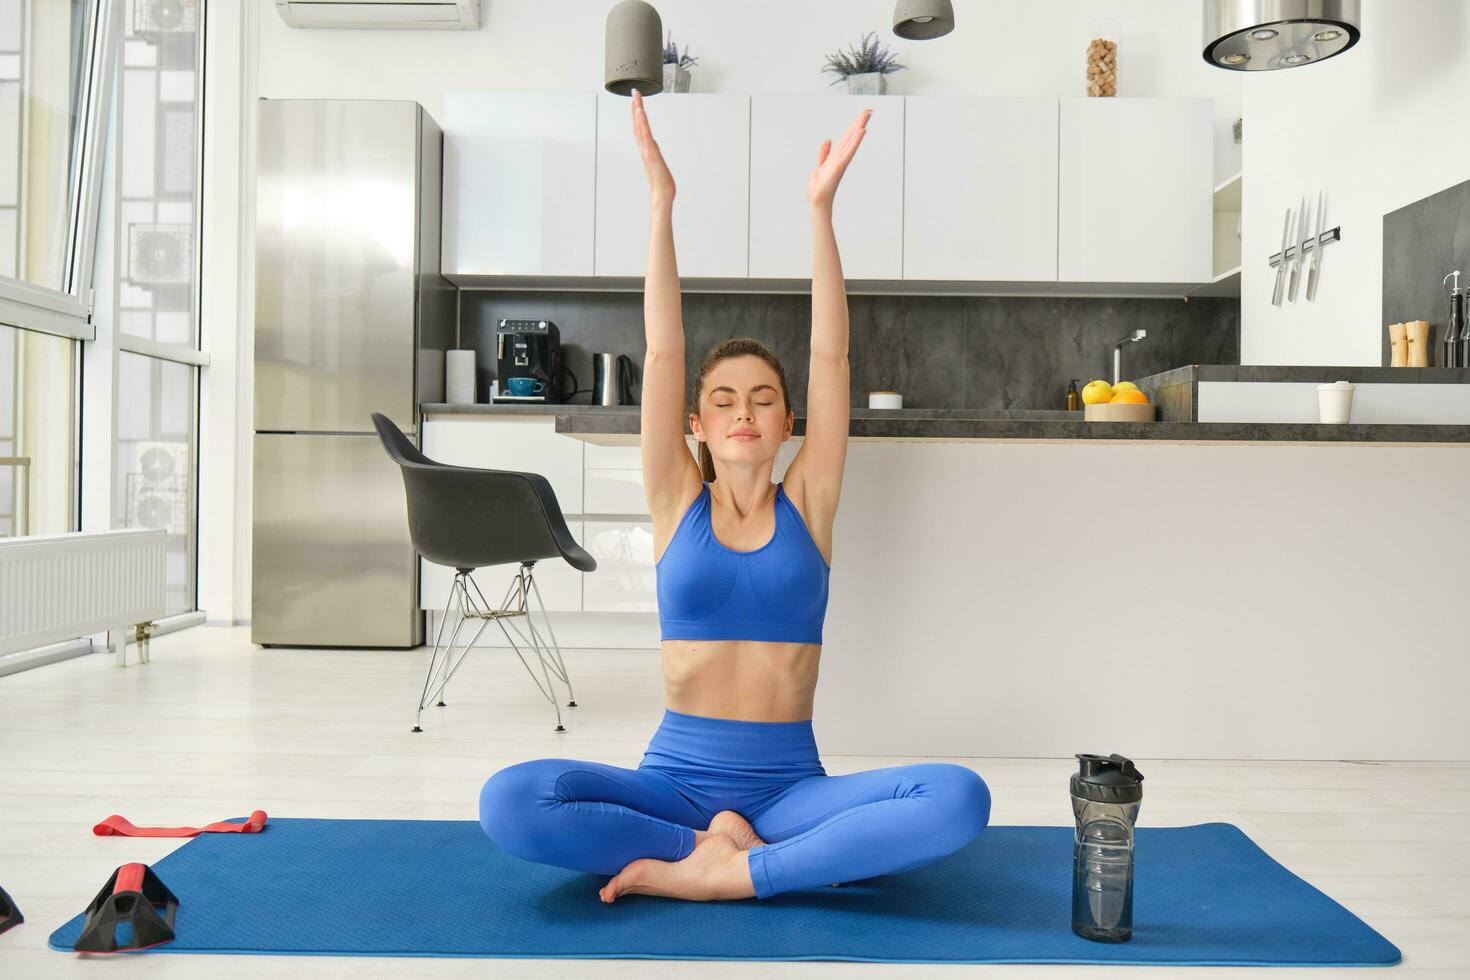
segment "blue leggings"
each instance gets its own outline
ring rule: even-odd
[[[481,791],[480,818],[483,830],[504,851],[526,860],[611,876],[639,857],[678,862],[693,852],[696,828],[704,830],[718,811],[733,810],[745,817],[765,843],[746,852],[757,898],[920,868],[963,847],[979,834],[989,821],[990,797],[984,781],[968,767],[943,763],[907,765],[828,777],[820,761],[810,722],[755,722],[704,717],[667,710],[637,770],[569,759],[539,759],[512,765],[493,774]]]

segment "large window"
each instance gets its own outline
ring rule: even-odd
[[[68,231],[77,205],[70,192],[78,161],[74,150],[80,86],[86,54],[88,3],[69,0],[0,0],[0,227],[0,273],[59,292],[66,289]]]
[[[92,338],[87,299],[97,214],[98,166],[113,47],[107,40],[114,10],[105,0],[0,0],[0,323],[86,339]]]
[[[0,537],[65,532],[77,527],[77,355],[75,339],[92,337],[85,297],[87,281],[77,270],[90,267],[96,215],[95,162],[100,135],[98,106],[105,73],[104,21],[95,0],[0,0]]]
[[[119,348],[116,381],[117,408],[111,520],[114,527],[160,527],[168,530],[167,610],[171,615],[196,609],[196,431],[200,354],[197,310],[198,152],[199,55],[202,45],[199,4],[189,1],[126,0],[118,87],[116,179],[113,189],[115,306]]]
[[[0,537],[67,532],[75,527],[76,482],[74,478],[75,388],[75,341],[0,324]]]
[[[166,612],[171,615],[196,609],[196,543],[194,451],[198,368],[158,358],[123,352],[119,356],[117,382],[118,401],[116,467],[113,484],[113,526],[163,528],[168,531]]]

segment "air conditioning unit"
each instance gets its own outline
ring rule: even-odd
[[[174,535],[186,535],[190,526],[189,508],[193,476],[190,470],[190,446],[188,442],[170,441],[140,441],[132,445],[133,459],[124,462],[126,527],[162,528]],[[120,449],[120,455],[127,455],[126,450]]]
[[[193,33],[198,31],[198,0],[135,0],[133,7],[133,33],[140,36],[147,36],[168,33]]]
[[[149,284],[188,283],[192,281],[193,260],[192,249],[192,226],[185,224],[134,223],[129,225],[128,264],[128,277],[134,284]]]
[[[278,13],[288,26],[301,28],[478,30],[480,24],[480,0],[419,0],[413,3],[406,0],[275,0]]]

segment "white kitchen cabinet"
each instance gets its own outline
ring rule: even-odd
[[[549,480],[563,514],[580,514],[583,510],[583,442],[555,433],[555,415],[510,415],[499,417],[443,415],[427,419],[424,424],[423,453],[437,462],[473,467],[538,473]]]
[[[598,568],[584,577],[583,610],[589,612],[657,612],[655,568],[653,558],[653,530],[651,521],[606,520],[588,518],[584,523],[585,535],[583,546],[598,562]]]
[[[1212,108],[1208,99],[1142,98],[1068,98],[1060,101],[1058,280],[1065,282],[1199,283],[1211,280],[1213,207]]]
[[[596,469],[588,467],[584,473],[584,484],[585,514],[645,515],[649,513],[641,469]]]
[[[903,224],[903,279],[912,280],[1054,282],[1057,278],[1057,210],[1058,98],[989,98],[941,95],[906,98],[904,107]]]
[[[587,442],[584,446],[584,464],[587,469],[627,469],[642,470],[641,445],[610,446]]]
[[[743,278],[747,276],[749,167],[749,97],[744,95],[667,93],[644,100],[649,125],[676,182],[673,224],[680,278],[713,277]],[[649,236],[649,190],[644,168],[632,131],[630,99],[602,93],[597,104],[595,275],[637,277],[645,275]]]
[[[442,269],[448,276],[592,276],[595,179],[596,95],[592,93],[494,92],[449,92],[445,94],[443,180]]]
[[[836,193],[832,218],[846,279],[898,279],[902,278],[904,96],[794,95],[752,95],[751,100],[749,278],[754,279],[810,279],[812,272],[812,227],[806,188],[823,139],[831,138],[834,146],[865,107],[874,109],[863,140]]]

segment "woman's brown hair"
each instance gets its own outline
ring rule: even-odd
[[[711,349],[702,362],[690,393],[691,399],[687,414],[698,415],[700,397],[706,377],[712,368],[721,361],[730,358],[749,355],[759,357],[771,366],[778,375],[785,410],[788,415],[792,411],[783,367],[776,354],[760,341],[749,337],[739,337],[725,341]],[[698,459],[703,481],[715,482],[716,474],[707,442],[701,441],[698,447]]]

